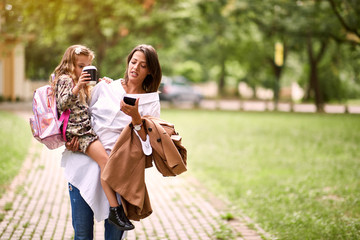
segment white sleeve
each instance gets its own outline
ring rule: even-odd
[[[99,83],[94,87],[93,88],[91,92],[91,98],[89,104],[90,109],[94,104],[95,104],[99,97],[102,92],[102,88],[103,88],[102,84],[106,84],[105,82],[101,82]]]
[[[148,112],[144,115],[148,115],[159,118],[160,116],[160,109],[161,109],[160,105],[160,101],[155,101],[150,104],[152,105],[148,107],[149,111],[146,111]]]

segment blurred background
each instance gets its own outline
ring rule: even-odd
[[[33,90],[45,85],[67,47],[74,44],[84,44],[96,53],[95,63],[100,75],[117,79],[123,77],[128,53],[137,45],[143,43],[153,45],[158,52],[163,72],[163,78],[160,88],[161,107],[171,106],[181,102],[191,102],[193,106],[216,109],[216,111],[175,109],[171,107],[161,112],[161,117],[175,124],[188,150],[188,172],[218,196],[230,201],[227,220],[241,216],[242,211],[277,239],[360,239],[360,154],[359,150],[360,114],[314,114],[282,113],[281,110],[294,111],[328,112],[330,106],[338,112],[360,112],[360,0],[128,0],[0,0],[0,109],[11,108],[24,103],[30,112]],[[0,198],[30,147],[31,134],[27,122],[15,121],[15,117],[0,111],[0,184]],[[225,229],[219,229],[217,239],[236,239]],[[222,109],[258,110],[263,112],[222,111]],[[15,217],[14,226],[8,229],[23,229]],[[0,211],[0,222],[5,218]]]
[[[35,1],[13,0],[0,0],[0,101],[18,101],[31,99],[34,88],[42,86],[59,62],[65,49],[71,44],[83,44],[91,48],[96,54],[95,64],[100,72],[100,76],[106,76],[116,79],[122,77],[126,66],[125,59],[132,48],[141,43],[151,44],[157,49],[165,78],[163,85],[173,82],[177,85],[191,85],[193,94],[187,98],[197,104],[204,99],[233,99],[271,101],[275,110],[280,102],[313,103],[317,112],[323,112],[325,104],[341,104],[345,106],[360,104],[360,5],[358,0],[266,0],[118,0],[39,0]],[[184,91],[169,86],[164,88],[162,99],[173,101],[167,94],[170,90]],[[182,98],[173,95],[174,99]]]

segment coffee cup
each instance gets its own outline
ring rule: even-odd
[[[83,71],[85,71],[90,74],[91,80],[89,80],[87,84],[88,86],[92,86],[96,85],[97,81],[98,83],[97,76],[97,68],[94,66],[85,66],[83,69]]]

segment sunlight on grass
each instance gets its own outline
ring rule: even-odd
[[[230,200],[266,230],[281,239],[360,239],[360,153],[359,149],[360,135],[360,115],[337,115],[274,113],[212,112],[207,111],[163,110],[162,118],[175,124],[176,129],[183,137],[183,142],[188,151],[188,172],[203,181],[209,190]]]
[[[6,186],[13,178],[17,174],[28,151],[31,139],[31,132],[30,127],[26,120],[7,112],[0,111],[0,153],[1,151],[0,160],[0,196],[5,192]]]

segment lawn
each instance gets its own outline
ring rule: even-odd
[[[333,115],[319,114],[226,112],[197,110],[162,110],[162,118],[175,124],[177,130],[184,138],[183,142],[188,150],[188,174],[194,175],[203,182],[208,188],[219,196],[229,200],[268,232],[281,239],[360,239],[360,115]],[[236,209],[232,214],[236,215]]]
[[[7,184],[9,184],[13,178],[17,174],[21,167],[29,148],[30,144],[31,137],[32,137],[29,123],[26,120],[8,112],[0,111],[0,153],[0,198],[6,189]]]

